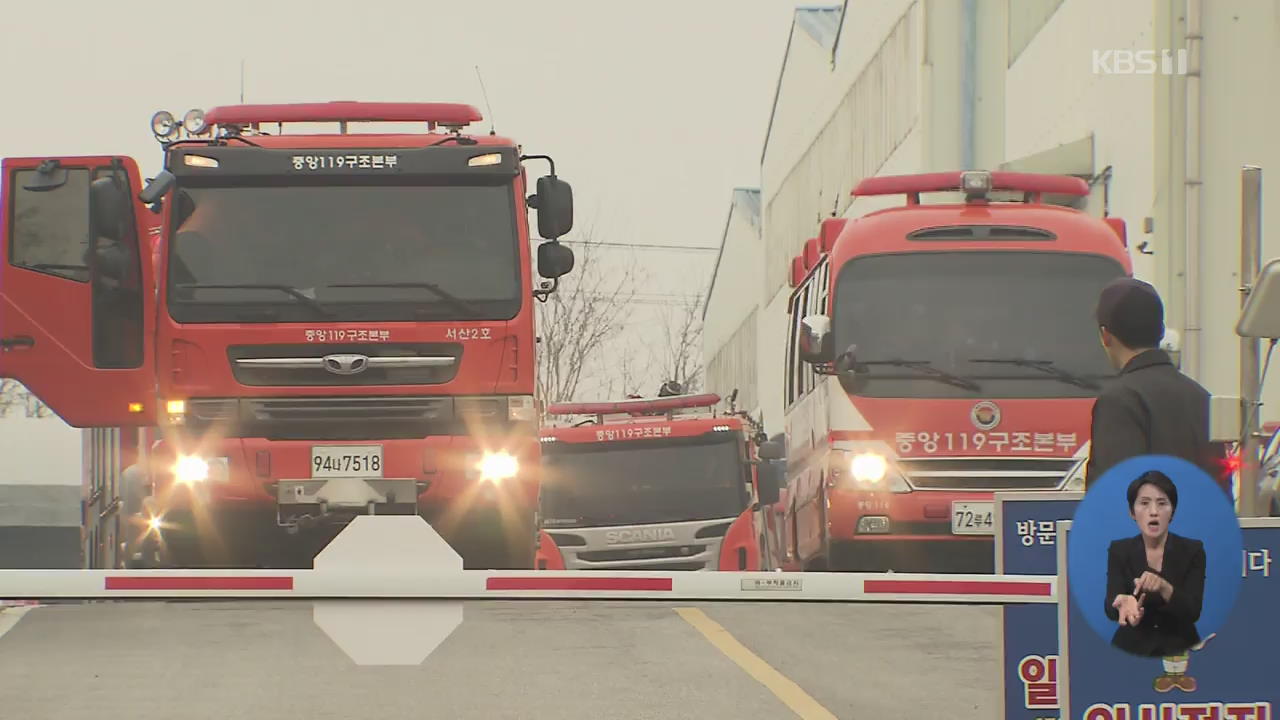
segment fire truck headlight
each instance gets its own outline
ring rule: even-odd
[[[176,135],[178,128],[178,124],[172,113],[163,110],[154,114],[151,119],[151,128],[155,136],[159,139],[168,139]]]
[[[204,111],[197,109],[192,109],[185,114],[183,120],[183,126],[187,133],[194,135],[202,134],[207,128]]]
[[[482,481],[499,482],[513,477],[517,474],[519,467],[517,459],[508,453],[501,451],[494,453],[485,453],[481,459],[478,467]]]
[[[887,455],[879,451],[869,449],[856,452],[849,461],[847,480],[844,484],[848,489],[855,490],[879,492],[908,493],[913,491],[903,474],[890,459]]]
[[[175,464],[174,469],[175,479],[180,483],[189,485],[205,481],[209,476],[210,465],[205,459],[195,456],[181,456]]]
[[[851,462],[851,472],[855,480],[861,483],[875,484],[883,480],[888,471],[888,464],[886,459],[878,453],[866,452],[854,456]]]
[[[471,157],[468,161],[468,166],[473,167],[497,165],[502,163],[502,155],[498,153],[491,153]]]

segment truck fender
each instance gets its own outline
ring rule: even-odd
[[[535,559],[535,569],[542,570],[564,570],[565,566],[562,555],[549,534],[544,531],[538,531],[538,538],[539,543]]]

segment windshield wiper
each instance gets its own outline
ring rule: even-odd
[[[856,361],[856,365],[885,365],[915,369],[933,377],[947,384],[977,392],[981,390],[981,386],[970,379],[935,368],[930,361],[917,361],[897,359],[890,360]]]
[[[410,288],[427,290],[454,308],[473,317],[478,314],[478,310],[470,304],[445,290],[437,284],[426,282],[396,282],[394,283],[348,283],[328,285],[329,288]]]
[[[304,305],[327,317],[333,317],[332,311],[321,303],[292,286],[280,284],[209,284],[197,283],[195,284],[181,284],[174,286],[181,289],[199,290],[204,289],[252,289],[275,290],[288,295]]]
[[[1095,390],[1101,388],[1098,384],[1057,367],[1052,360],[1033,360],[1018,358],[980,358],[969,361],[976,363],[1007,364],[1022,367],[1031,368],[1052,376],[1060,381],[1086,389]]]

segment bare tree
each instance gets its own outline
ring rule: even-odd
[[[603,349],[623,330],[627,307],[635,295],[639,272],[634,261],[628,262],[601,257],[601,248],[591,229],[585,229],[570,244],[576,255],[574,271],[562,279],[556,292],[538,306],[537,393],[542,404],[575,400],[584,379],[592,374],[592,368],[603,374],[608,374],[601,366]]]
[[[661,316],[662,337],[655,349],[655,367],[661,369],[663,382],[674,381],[682,387],[684,392],[695,392],[701,389],[703,364],[702,360],[702,326],[700,314],[701,296],[697,295],[663,308]]]
[[[605,374],[604,393],[603,397],[614,400],[643,395],[642,389],[648,380],[647,375],[648,367],[643,360],[637,360],[642,354],[635,352],[634,343],[630,343],[620,348],[614,359],[609,363],[614,372]]]
[[[19,407],[26,418],[45,418],[54,415],[50,409],[23,386],[14,380],[0,379],[0,417],[4,417]]]

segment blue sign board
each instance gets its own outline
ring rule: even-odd
[[[1058,632],[1062,653],[1057,667],[1064,719],[1095,720],[1280,720],[1280,685],[1272,653],[1280,649],[1280,519],[1242,519],[1244,548],[1240,561],[1242,581],[1233,611],[1219,630],[1203,639],[1201,646],[1178,658],[1137,658],[1114,648],[1091,627],[1066,588],[1066,547],[1060,548],[1058,568]],[[1060,536],[1064,543],[1069,529]]]
[[[1059,720],[1057,680],[1059,663],[1058,652],[1057,606],[1051,602],[1003,605],[1003,659],[1004,717],[1010,720]],[[1057,522],[1071,519],[1083,493],[1000,493],[995,496],[997,536],[995,566],[1001,574],[1057,576],[1058,553],[1056,544]]]

